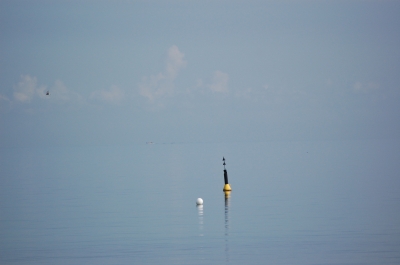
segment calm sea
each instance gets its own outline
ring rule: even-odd
[[[0,149],[0,264],[247,264],[400,264],[400,140],[369,140],[365,141],[334,141],[235,143],[160,143],[124,146],[113,146]],[[224,155],[232,193],[227,197],[222,191],[224,183],[222,159]],[[198,197],[204,198],[204,206],[195,206]]]

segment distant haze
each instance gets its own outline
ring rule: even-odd
[[[400,2],[396,1],[81,1],[0,1],[0,147],[56,145],[119,145],[152,142],[222,142],[345,139],[377,139],[398,138],[400,134]]]

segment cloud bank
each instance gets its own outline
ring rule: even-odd
[[[8,100],[7,96],[1,96],[2,100],[7,100],[12,103],[28,104],[32,104],[35,102],[39,102],[43,100],[50,102],[56,103],[77,102],[83,102],[83,97],[79,94],[73,91],[69,90],[61,80],[56,80],[53,85],[49,87],[46,85],[40,85],[38,81],[37,77],[32,76],[28,75],[21,75],[20,80],[17,85],[13,86],[13,95],[12,100]]]
[[[148,98],[151,102],[163,96],[170,95],[174,93],[174,81],[177,77],[180,70],[185,67],[187,62],[184,59],[184,54],[179,51],[178,47],[174,45],[168,51],[168,55],[167,60],[166,67],[165,71],[161,72],[156,75],[153,75],[149,77],[143,77],[142,81],[139,85],[139,94],[142,96]]]

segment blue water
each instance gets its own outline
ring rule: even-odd
[[[400,140],[369,140],[365,141],[342,141],[210,143],[161,143],[125,146],[14,148],[0,149],[0,264],[400,264]],[[224,182],[222,156],[226,158],[229,181],[233,190],[228,199],[222,191]],[[202,207],[195,204],[199,196],[205,201]]]

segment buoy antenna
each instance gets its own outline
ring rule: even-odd
[[[225,165],[226,165],[224,156],[223,158],[223,162],[224,168],[225,171]]]

